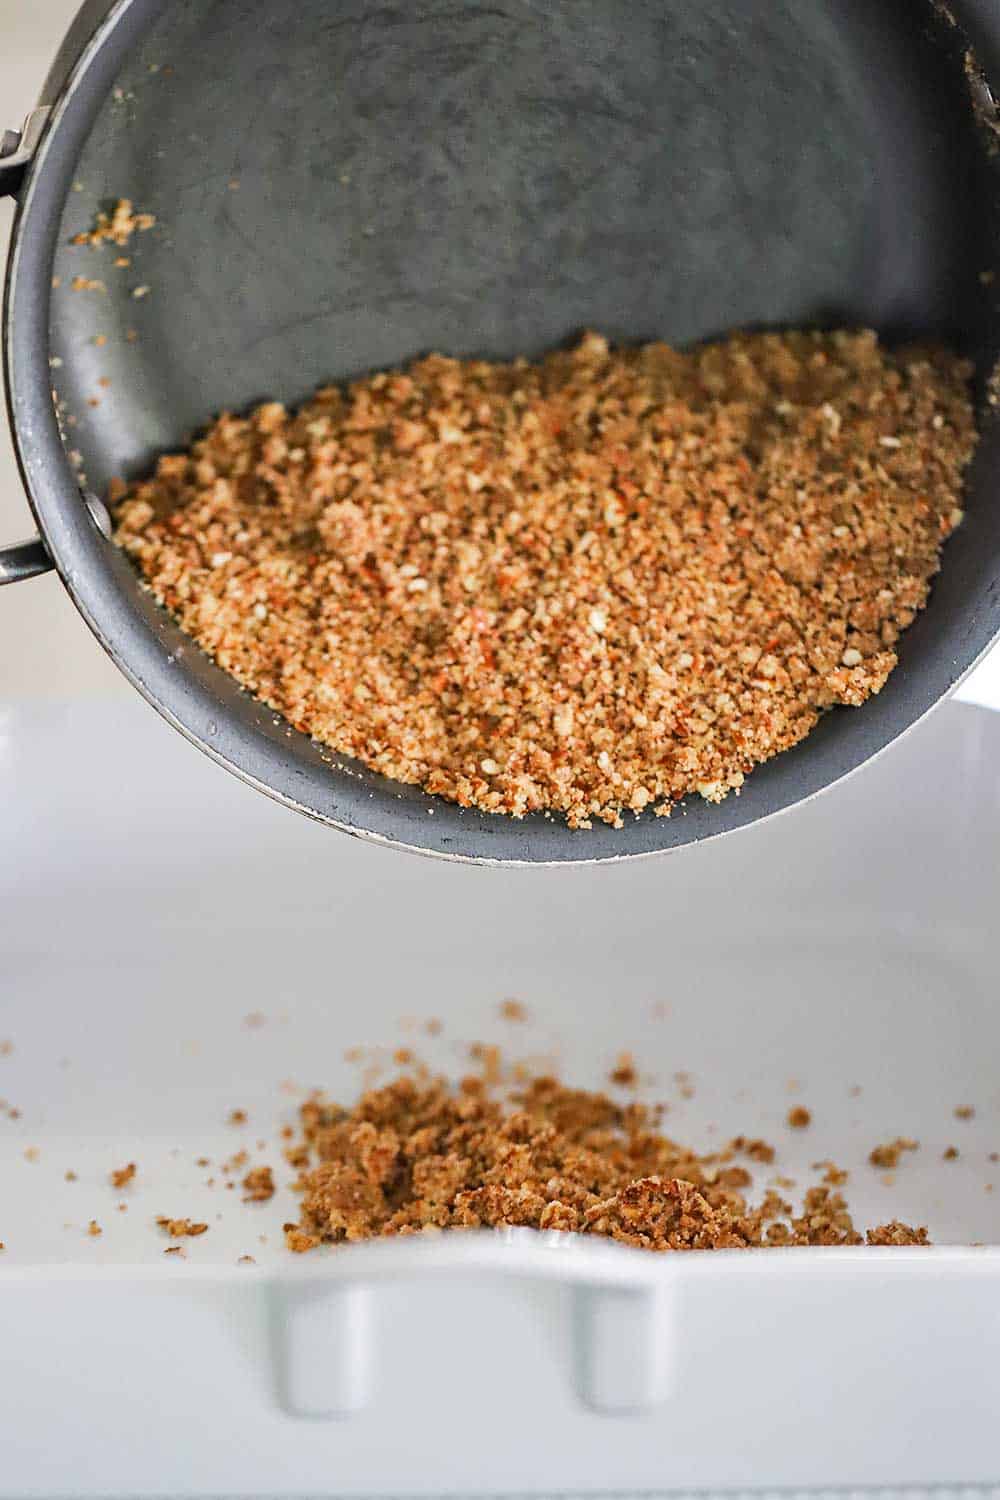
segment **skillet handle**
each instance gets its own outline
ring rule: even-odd
[[[55,567],[41,538],[34,538],[22,543],[0,549],[0,586],[21,581],[49,571]]]
[[[32,112],[21,132],[0,132],[0,196],[16,193],[39,140],[50,112],[49,108],[39,108]],[[0,549],[0,585],[16,582],[51,570],[54,565],[41,539],[34,538],[28,541]]]

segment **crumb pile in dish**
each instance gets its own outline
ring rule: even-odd
[[[831,1163],[820,1163],[824,1180],[806,1190],[798,1209],[772,1186],[751,1205],[748,1194],[754,1179],[744,1162],[772,1163],[775,1151],[766,1142],[739,1137],[708,1155],[668,1139],[659,1131],[659,1111],[636,1101],[621,1105],[604,1093],[568,1088],[551,1077],[536,1078],[502,1099],[483,1076],[469,1076],[455,1086],[427,1075],[402,1075],[385,1086],[365,1092],[350,1110],[315,1096],[302,1106],[303,1139],[285,1153],[300,1170],[301,1221],[285,1226],[286,1244],[301,1253],[321,1244],[459,1228],[519,1226],[597,1235],[650,1250],[732,1249],[782,1245],[928,1244],[926,1231],[894,1220],[859,1234],[840,1189],[848,1177]]]
[[[862,705],[896,666],[896,641],[925,602],[945,539],[961,519],[961,479],[976,442],[967,363],[937,346],[887,352],[871,332],[740,335],[681,354],[662,344],[615,351],[596,333],[539,363],[495,364],[430,356],[401,371],[321,390],[294,414],[272,401],[245,417],[223,414],[189,452],[162,458],[152,479],[111,490],[119,541],[186,632],[243,685],[308,735],[394,779],[493,813],[558,812],[575,828],[670,807],[694,792],[715,803],[740,786],[752,767],[800,741],[833,704]]]

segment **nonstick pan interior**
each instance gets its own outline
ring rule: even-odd
[[[131,44],[91,113],[82,147],[48,163],[63,178],[49,334],[66,441],[92,490],[147,469],[160,452],[182,445],[217,412],[271,397],[294,403],[319,383],[398,363],[427,350],[493,356],[539,353],[591,326],[618,340],[695,341],[741,326],[872,325],[890,340],[933,334],[971,353],[985,376],[996,354],[1000,287],[993,286],[996,180],[988,91],[967,56],[968,38],[946,13],[914,0],[630,0],[424,0],[410,4],[315,0],[276,6],[245,0],[176,0],[144,27],[135,0]],[[245,695],[172,626],[108,544],[94,536],[70,586],[114,654],[176,723],[245,775],[325,820],[433,852],[488,859],[585,860],[651,852],[728,830],[789,805],[841,776],[900,733],[947,689],[1000,625],[996,586],[1000,533],[989,431],[972,477],[966,523],[949,543],[930,606],[904,639],[901,665],[878,700],[830,714],[804,745],[754,772],[738,799],[580,833],[538,816],[521,822],[462,811],[319,750]],[[70,247],[70,238],[121,195],[158,219],[125,250]],[[76,275],[101,280],[104,290],[72,290]]]

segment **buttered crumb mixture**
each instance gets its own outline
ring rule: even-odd
[[[662,344],[613,351],[596,333],[535,365],[426,357],[407,369],[322,389],[294,414],[272,401],[245,417],[223,414],[189,452],[162,458],[152,479],[111,492],[119,539],[159,599],[220,666],[304,733],[392,778],[486,811],[515,815],[550,809],[577,827],[670,807],[693,792],[719,802],[759,763],[800,741],[833,704],[859,705],[880,690],[896,663],[897,639],[925,603],[945,539],[961,519],[961,480],[975,443],[968,364],[938,347],[888,352],[870,332],[741,335],[682,354]]]

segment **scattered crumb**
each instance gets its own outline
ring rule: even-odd
[[[928,1245],[929,1243],[926,1227],[913,1228],[894,1219],[886,1224],[867,1231],[866,1240],[869,1246],[879,1246]]]
[[[156,1221],[157,1225],[172,1238],[195,1237],[205,1233],[209,1227],[207,1223],[193,1221],[186,1218],[172,1218],[165,1216],[159,1216]]]
[[[125,246],[136,232],[143,232],[153,227],[157,220],[153,214],[134,211],[132,201],[126,198],[122,198],[117,201],[111,214],[98,212],[94,225],[90,230],[81,232],[72,237],[71,243],[78,246],[86,245],[96,248],[109,240],[118,246]]]
[[[238,1259],[237,1264],[246,1265],[252,1265],[256,1264],[255,1258],[251,1255],[247,1254],[243,1254]]]
[[[506,998],[501,1003],[499,1009],[501,1018],[505,1021],[512,1023],[525,1023],[528,1018],[527,1009],[521,1001],[513,998]]]
[[[248,1123],[248,1112],[244,1109],[236,1108],[231,1110],[227,1120],[229,1124],[235,1126],[241,1126]]]
[[[51,288],[55,290],[60,288],[62,283],[62,278],[57,275],[51,278]]]
[[[266,1024],[267,1018],[265,1014],[261,1011],[257,1010],[249,1013],[244,1017],[243,1023],[246,1028],[252,1030],[261,1028]]]
[[[78,1180],[78,1175],[73,1169],[67,1169],[64,1174],[64,1180],[67,1182],[74,1182]]]
[[[975,1108],[966,1104],[955,1108],[954,1113],[954,1117],[959,1120],[965,1121],[970,1120],[975,1116]]]
[[[163,1252],[166,1255],[176,1255],[183,1258],[185,1255],[184,1247],[180,1245],[172,1245],[165,1248]]]
[[[131,261],[130,257],[123,256],[115,257],[114,264],[115,268],[126,268],[131,265]]]
[[[403,1067],[411,1065],[414,1060],[414,1052],[408,1047],[399,1047],[394,1050],[393,1059],[397,1065]]]
[[[959,1156],[959,1150],[954,1146],[948,1146],[943,1153],[943,1160],[956,1160]]]
[[[150,289],[148,285],[141,285],[134,287],[131,294],[134,299],[138,300],[146,297],[149,293]]]
[[[126,1166],[111,1171],[110,1176],[111,1185],[119,1190],[132,1182],[136,1175],[137,1171],[136,1163],[130,1162]]]
[[[102,1228],[95,1219],[91,1219],[88,1224],[87,1233],[89,1237],[97,1237],[103,1234]]]
[[[812,1118],[810,1110],[803,1106],[795,1106],[787,1113],[786,1120],[788,1127],[795,1129],[805,1129],[811,1124]]]
[[[23,1154],[26,1161],[34,1163],[40,1160],[40,1149],[36,1146],[30,1146],[25,1149]]]
[[[775,1158],[774,1148],[762,1140],[737,1136],[731,1143],[731,1147],[734,1151],[747,1156],[751,1159],[763,1164],[772,1164]]]
[[[200,1168],[204,1168],[211,1165],[211,1159],[206,1156],[201,1156],[195,1159],[195,1165]]]
[[[823,1181],[831,1186],[838,1187],[845,1185],[849,1179],[849,1171],[840,1168],[832,1161],[825,1160],[813,1164],[815,1170],[823,1170]]]
[[[624,1051],[619,1054],[616,1063],[609,1076],[609,1081],[614,1085],[625,1088],[636,1088],[638,1081],[638,1075],[633,1057],[630,1052]]]
[[[320,1237],[306,1232],[293,1223],[288,1223],[284,1225],[285,1240],[287,1248],[296,1253],[304,1253],[314,1248],[321,1243]]]
[[[260,1202],[269,1200],[274,1194],[275,1188],[272,1169],[268,1166],[259,1166],[250,1170],[243,1179],[244,1197],[244,1202]]]
[[[0,1057],[7,1057],[13,1054],[14,1048],[13,1043],[10,1039],[0,1040]]]
[[[871,1165],[877,1168],[895,1169],[899,1164],[903,1151],[914,1151],[918,1149],[918,1142],[907,1138],[898,1137],[894,1141],[874,1147],[869,1155],[869,1161]]]
[[[104,282],[98,279],[87,278],[77,274],[73,279],[71,283],[71,290],[76,291],[88,291],[105,292],[106,288]]]
[[[120,1202],[117,1206],[118,1212],[127,1212],[129,1205],[125,1202]]]
[[[438,1018],[430,1018],[425,1024],[425,1031],[428,1036],[436,1036],[440,1035],[443,1029],[443,1024]]]

